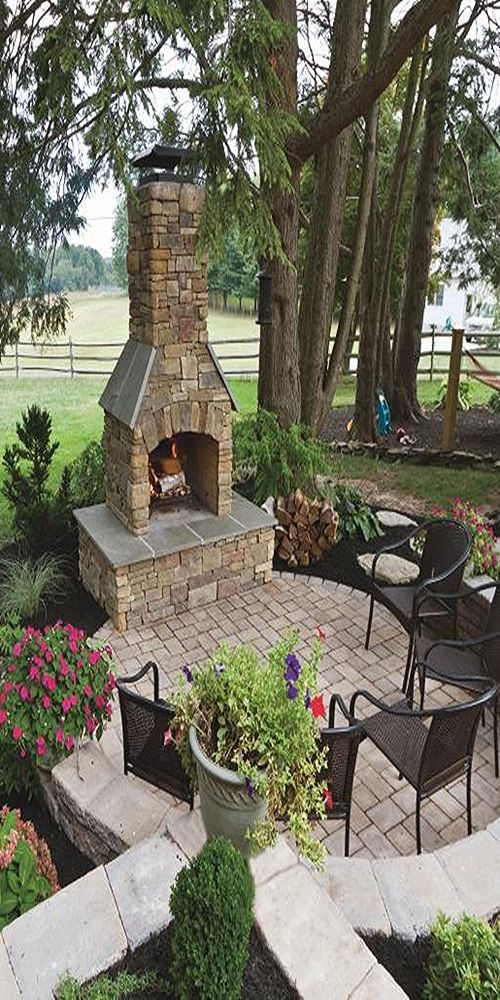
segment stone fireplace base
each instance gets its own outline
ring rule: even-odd
[[[84,586],[107,611],[117,629],[122,630],[157,621],[171,614],[208,604],[270,580],[274,547],[274,518],[247,500],[233,492],[231,515],[216,516],[203,509],[183,509],[152,516],[147,536],[135,537],[105,504],[74,511],[79,528],[80,542],[80,574]]]

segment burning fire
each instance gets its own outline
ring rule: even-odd
[[[179,454],[177,443],[173,437],[168,443],[169,447],[169,454],[159,448],[151,454],[149,464],[149,478],[150,492],[152,499],[168,502],[191,494],[191,487],[187,484]]]
[[[178,458],[178,452],[176,443],[175,439],[172,440],[171,449],[171,453],[173,458],[176,459]]]

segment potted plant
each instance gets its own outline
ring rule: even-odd
[[[317,673],[321,652],[321,639],[317,637],[307,660],[296,655],[298,633],[290,632],[271,648],[264,663],[252,647],[221,645],[203,666],[191,670],[185,666],[174,700],[176,715],[171,728],[165,734],[165,741],[176,740],[183,763],[199,790],[203,820],[208,835],[221,834],[229,837],[245,853],[268,846],[276,841],[279,820],[285,818],[301,853],[316,864],[321,862],[324,853],[320,843],[313,837],[311,816],[324,816],[327,792],[321,778],[326,760],[318,742],[319,719],[325,715],[323,697],[316,693]]]

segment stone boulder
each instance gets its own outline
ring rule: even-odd
[[[419,568],[416,564],[393,554],[388,553],[380,556],[377,562],[375,578],[378,583],[391,585],[406,584],[410,584],[414,582],[418,576]],[[366,553],[358,556],[358,563],[368,576],[371,576],[374,553]]]

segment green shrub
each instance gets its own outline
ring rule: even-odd
[[[432,945],[427,983],[424,988],[424,997],[428,1000],[457,1000],[462,997],[471,1000],[492,1000],[500,995],[500,924],[491,925],[477,918],[464,915],[456,923],[441,913],[435,922],[432,931]]]
[[[31,909],[36,903],[47,898],[59,889],[57,874],[47,844],[38,837],[32,823],[23,821],[19,810],[11,810],[5,805],[0,811],[0,930],[17,917]]]
[[[105,499],[105,454],[103,437],[100,441],[94,440],[89,443],[66,469],[69,477],[68,505],[70,509],[102,503]]]
[[[377,537],[381,537],[384,533],[378,520],[367,503],[357,489],[349,484],[338,483],[329,490],[329,495],[339,515],[339,525],[338,538],[345,536],[351,539],[360,533],[365,542]]]
[[[468,411],[472,404],[472,380],[467,375],[464,379],[460,379],[458,388],[457,405],[458,410],[464,411]],[[437,397],[434,405],[436,409],[445,407],[448,386],[448,381],[444,378],[439,387]]]
[[[314,481],[316,474],[328,472],[330,466],[329,451],[326,444],[313,436],[306,428],[295,424],[286,430],[280,427],[275,414],[260,409],[257,414],[243,417],[233,423],[233,458],[235,483],[250,476],[252,480],[252,497],[258,505],[271,495],[275,497],[281,494],[287,494],[293,489],[302,489],[306,494],[315,492]]]
[[[45,600],[61,596],[67,591],[68,583],[65,560],[47,553],[37,559],[25,558],[12,558],[0,560],[0,617],[5,620],[11,617],[27,624],[34,621],[40,621],[41,614],[45,612]]]
[[[112,977],[106,974],[98,977],[93,983],[82,985],[71,977],[66,977],[59,985],[57,989],[57,1000],[122,1000],[131,995],[135,996],[145,990],[144,997],[154,996],[160,984],[156,973],[150,971],[142,973],[131,973],[123,971]]]
[[[173,918],[171,981],[174,991],[180,1000],[240,1000],[244,974],[249,954],[249,942],[252,923],[253,882],[246,860],[226,838],[218,837],[210,841],[193,861],[177,875],[170,897],[170,906]]]
[[[52,431],[52,421],[48,411],[34,404],[21,414],[21,421],[16,423],[17,442],[10,446],[5,447],[3,455],[4,479],[1,490],[12,510],[14,529],[17,535],[25,538],[29,544],[38,547],[40,538],[44,537],[49,528],[53,515],[53,498],[48,486],[48,478],[53,457],[60,443],[51,441]]]
[[[500,392],[496,391],[495,390],[489,398],[487,402],[487,406],[495,412],[500,413]]]

